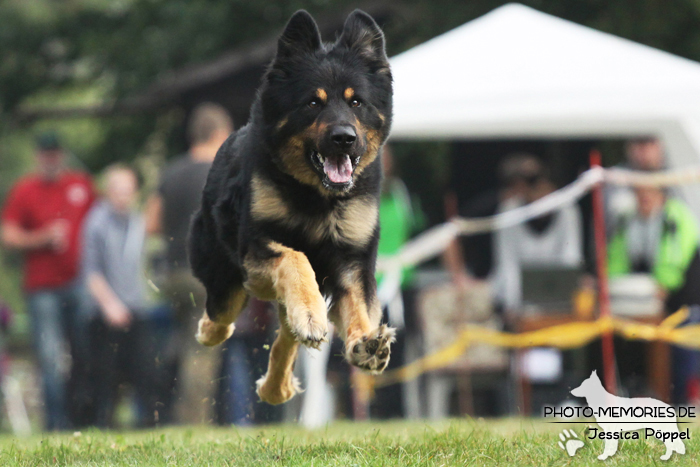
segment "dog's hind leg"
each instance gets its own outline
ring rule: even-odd
[[[316,280],[315,274],[306,256],[302,253],[275,242],[269,242],[250,251],[245,258],[244,265],[247,275],[246,288],[257,297],[266,300],[276,300],[285,306],[286,314],[282,316],[290,331],[301,344],[317,349],[321,342],[327,339],[328,326],[327,307]]]
[[[197,341],[206,346],[212,346],[220,344],[231,336],[234,330],[234,322],[245,306],[248,296],[247,292],[243,287],[243,276],[239,266],[231,260],[231,253],[221,242],[217,240],[216,229],[211,218],[200,211],[194,216],[189,242],[189,256],[193,273],[205,287],[207,295],[206,304],[206,310],[199,322],[196,337]]]
[[[331,314],[335,323],[339,325],[341,334],[345,338],[346,359],[349,363],[373,374],[381,373],[388,364],[390,356],[390,347],[395,339],[395,330],[385,325],[380,326],[381,310],[379,302],[376,296],[376,283],[373,275],[368,272],[356,269],[347,271],[341,281],[343,289],[333,307]]]
[[[288,325],[285,307],[279,303],[280,329],[271,349],[267,373],[256,382],[257,393],[261,400],[274,405],[284,403],[293,397],[296,393],[301,392],[299,382],[293,374],[293,370],[297,355],[299,344],[294,334]]]
[[[225,341],[233,334],[235,327],[233,324],[244,308],[247,302],[248,294],[242,286],[239,286],[230,291],[227,298],[222,300],[216,300],[212,295],[208,295],[207,300],[207,308],[199,320],[196,338],[199,343],[206,346],[215,346]]]

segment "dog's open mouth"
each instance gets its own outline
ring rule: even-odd
[[[347,154],[325,156],[316,151],[312,152],[312,161],[317,168],[324,173],[329,185],[340,187],[348,187],[352,182],[352,176],[359,160],[359,156],[354,158]]]

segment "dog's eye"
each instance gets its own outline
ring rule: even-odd
[[[357,99],[354,99],[350,101],[350,106],[353,107],[360,107],[362,102]]]
[[[318,101],[316,100],[312,100],[307,104],[310,108],[314,109],[318,108],[320,105]]]

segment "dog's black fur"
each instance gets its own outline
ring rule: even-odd
[[[281,254],[269,245],[274,242],[304,254],[312,266],[321,294],[335,302],[347,292],[347,283],[341,279],[351,271],[357,271],[367,310],[376,300],[375,267],[379,230],[377,209],[382,178],[380,152],[390,130],[392,107],[392,80],[385,51],[383,34],[372,18],[357,9],[348,17],[341,35],[334,44],[323,44],[315,21],[304,11],[299,11],[290,20],[279,40],[277,54],[266,73],[252,108],[249,123],[229,137],[219,150],[208,177],[200,210],[193,220],[190,239],[190,259],[194,274],[207,288],[207,315],[214,322],[229,311],[231,295],[244,286],[248,293],[257,294],[248,285],[247,261],[265,262]],[[339,172],[348,166],[348,156],[353,170],[351,180],[325,170],[324,159]],[[298,336],[301,342],[310,344],[303,336]],[[260,194],[255,196],[254,183]]]

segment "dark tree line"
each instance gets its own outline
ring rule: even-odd
[[[105,89],[105,100],[113,101],[142,91],[165,73],[215,58],[226,51],[256,40],[276,34],[295,10],[305,8],[316,16],[344,9],[348,10],[363,3],[338,0],[278,0],[266,1],[234,0],[74,0],[58,2],[47,0],[2,0],[0,4],[0,123],[5,131],[28,125],[15,119],[17,112],[36,93],[95,86]],[[695,60],[700,60],[700,2],[692,0],[665,1],[659,0],[531,0],[524,3],[542,11]],[[398,53],[490,11],[505,2],[494,0],[468,1],[460,0],[403,0],[397,3],[399,12],[385,25],[390,55]],[[136,154],[157,125],[156,114],[114,118],[107,124],[104,137],[84,156],[90,168],[97,169],[110,161]]]

